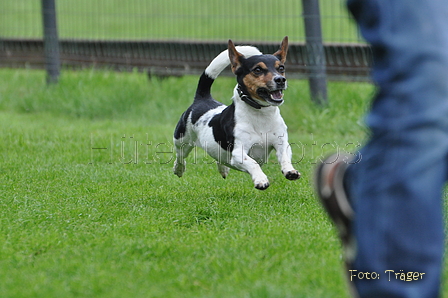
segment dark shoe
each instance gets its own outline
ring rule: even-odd
[[[352,224],[354,212],[344,186],[344,176],[352,158],[351,156],[340,153],[336,153],[327,157],[317,168],[315,174],[315,188],[321,203],[336,227],[343,246],[345,267],[346,267],[346,275],[349,279],[349,284],[352,295],[357,296],[353,282],[350,281],[351,272],[349,270],[353,269],[352,265],[355,257],[356,249],[356,242],[352,230]]]

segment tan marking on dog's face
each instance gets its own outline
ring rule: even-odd
[[[243,78],[243,82],[245,86],[251,97],[264,101],[267,101],[256,93],[259,88],[264,88],[270,90],[275,86],[274,77],[280,75],[285,77],[285,71],[283,63],[280,61],[275,61],[274,66],[275,72],[270,71],[264,62],[260,62],[256,64],[251,68],[251,72]]]
[[[256,91],[260,88],[270,89],[269,86],[273,80],[274,74],[268,70],[267,66],[262,61],[253,67],[252,68],[250,73],[243,78],[243,82],[249,93],[252,98],[254,98],[265,101],[265,100],[258,95]]]
[[[286,77],[285,73],[285,69],[284,64],[280,61],[276,61],[275,63],[275,67],[279,74],[285,77]]]
[[[264,62],[259,62],[259,63],[252,67],[252,71],[253,71],[258,67],[259,67],[264,70],[268,70],[266,69],[268,68]]]

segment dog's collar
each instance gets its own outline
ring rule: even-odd
[[[237,89],[239,97],[247,104],[251,106],[256,109],[260,109],[265,106],[260,105],[260,104],[253,99],[248,95],[244,94],[240,85],[238,85]]]

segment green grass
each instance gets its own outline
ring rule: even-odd
[[[104,1],[74,0],[57,2],[58,24],[59,36],[63,38],[94,39],[171,39],[226,40],[230,38],[236,41],[272,41],[279,42],[285,35],[289,35],[291,42],[305,41],[301,1],[280,0],[273,5],[271,1],[239,0],[192,0],[188,1],[176,0],[134,0],[128,1],[108,0]],[[30,0],[0,1],[0,36],[13,37],[42,37],[42,26],[40,2]],[[359,39],[354,24],[349,19],[343,0],[321,0],[321,7],[323,35],[326,42],[355,42]]]
[[[326,108],[316,108],[309,100],[307,82],[290,80],[282,113],[289,128],[290,142],[294,143],[293,160],[303,176],[300,180],[291,182],[283,178],[273,159],[263,168],[272,183],[266,191],[255,190],[248,174],[232,171],[226,180],[221,178],[211,160],[201,151],[190,157],[185,175],[180,179],[172,174],[173,157],[171,135],[178,118],[190,103],[194,93],[197,77],[150,79],[142,73],[119,73],[104,71],[64,71],[59,85],[46,87],[44,71],[0,69],[0,159],[0,291],[3,297],[311,297],[348,297],[342,269],[340,245],[333,228],[314,197],[310,181],[315,161],[320,155],[339,147],[345,150],[356,150],[366,135],[361,119],[374,88],[366,83],[329,83],[330,105]],[[233,78],[219,78],[213,89],[214,97],[229,104],[234,82]]]

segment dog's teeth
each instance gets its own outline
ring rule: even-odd
[[[277,100],[282,99],[283,95],[281,90],[278,90],[271,92],[270,95],[272,99]]]

